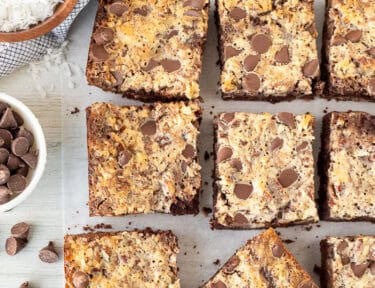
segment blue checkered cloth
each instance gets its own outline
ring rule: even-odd
[[[90,0],[80,0],[77,4],[70,15],[58,26],[49,33],[38,38],[21,42],[9,43],[0,42],[0,78],[7,75],[16,69],[31,62],[40,60],[47,52],[51,48],[56,48],[60,47],[66,38],[70,27],[76,17],[83,8],[87,5]]]

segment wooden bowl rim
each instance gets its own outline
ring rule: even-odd
[[[77,4],[78,0],[64,0],[64,2],[60,3],[57,7],[53,15],[48,18],[42,22],[29,29],[19,31],[11,32],[0,32],[0,42],[18,42],[33,39],[43,35],[49,32],[63,22],[72,11],[76,4]]]

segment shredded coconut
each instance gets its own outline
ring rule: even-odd
[[[46,19],[52,15],[57,4],[64,1],[62,0],[0,0],[0,31],[8,32],[27,29],[32,25],[37,24],[42,21]]]

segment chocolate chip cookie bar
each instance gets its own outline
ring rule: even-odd
[[[223,113],[216,116],[214,121],[215,133],[215,158],[214,209],[212,223],[213,228],[226,229],[247,229],[274,226],[288,226],[294,224],[304,224],[318,221],[318,214],[314,199],[314,163],[312,150],[314,118],[309,114],[296,115],[286,112],[282,112],[275,115],[267,113],[256,114],[250,113],[236,112],[234,113]]]
[[[286,248],[274,230],[271,228],[261,234],[250,240],[232,256],[218,272],[205,284],[200,288],[220,288],[243,287],[277,287],[300,288],[318,288],[309,275],[303,269],[291,253]]]
[[[201,185],[200,167],[197,155],[197,142],[201,112],[200,105],[196,102],[189,103],[179,102],[171,103],[157,103],[146,106],[117,106],[106,103],[96,103],[87,109],[87,122],[89,173],[89,208],[91,216],[112,216],[130,214],[157,212],[170,213],[175,215],[184,214],[195,214],[199,212],[199,193]]]
[[[296,1],[292,0],[280,1],[259,0],[251,1],[216,0],[217,6],[217,19],[219,34],[219,46],[221,69],[221,91],[224,99],[247,100],[263,100],[275,102],[299,98],[311,98],[315,92],[315,87],[320,76],[318,55],[316,44],[317,32],[315,26],[313,0]]]
[[[186,0],[182,1],[168,0],[149,1],[135,0],[100,0],[89,51],[89,55],[86,74],[89,84],[97,86],[105,90],[121,93],[127,97],[141,100],[146,102],[196,99],[199,97],[199,78],[201,71],[203,50],[207,32],[209,0]]]
[[[333,237],[328,237],[321,241],[322,265],[321,282],[322,288],[357,288],[355,287],[369,288],[374,287],[375,279],[375,236],[361,236]]]
[[[64,256],[66,288],[111,287],[179,288],[180,284],[177,274],[177,269],[176,256],[179,251],[177,237],[170,231],[153,231],[149,229],[141,231],[130,231],[110,233],[92,233],[77,235],[65,235]]]
[[[364,100],[375,101],[375,6],[373,0],[353,0],[347,1],[327,0],[325,26],[323,40],[323,76],[327,84],[326,89],[325,97],[330,98],[335,98],[341,100]]]
[[[366,220],[375,222],[375,145],[375,116],[364,112],[331,112],[323,117],[322,146],[319,159],[320,187],[321,215],[323,219],[337,221],[345,221]]]

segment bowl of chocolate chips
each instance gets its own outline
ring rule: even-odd
[[[46,162],[47,155],[45,137],[39,121],[28,107],[20,101],[4,93],[0,93],[0,212],[8,211],[15,207],[25,200],[30,195],[37,185],[43,174]]]

